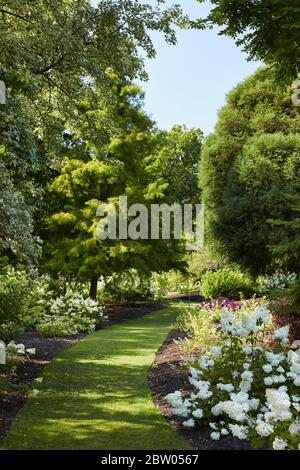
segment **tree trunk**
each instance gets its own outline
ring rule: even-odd
[[[91,279],[90,288],[90,295],[91,299],[96,300],[97,296],[98,279],[99,278],[95,277]]]

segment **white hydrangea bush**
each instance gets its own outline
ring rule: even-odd
[[[273,449],[298,449],[300,444],[300,351],[288,350],[289,327],[284,327],[276,331],[273,336],[275,345],[272,350],[265,346],[264,333],[271,320],[266,306],[260,306],[250,313],[234,313],[227,309],[222,311],[220,324],[223,346],[214,346],[196,362],[191,363],[189,381],[193,390],[188,396],[179,391],[169,394],[166,399],[173,409],[174,414],[183,418],[183,426],[189,428],[210,426],[211,430],[211,439],[218,440],[225,436],[232,436],[242,440],[249,439],[256,448],[268,445]]]
[[[297,279],[297,274],[288,272],[286,273],[279,271],[272,275],[267,275],[259,279],[259,294],[266,294],[274,290],[284,290],[293,284],[294,284]]]
[[[61,296],[49,302],[48,311],[41,318],[37,326],[37,330],[44,336],[69,336],[81,333],[91,333],[102,324],[105,319],[102,306],[96,301],[89,298],[85,298],[82,294],[70,290],[63,296]]]

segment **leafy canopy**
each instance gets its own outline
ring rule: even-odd
[[[107,276],[133,268],[146,273],[184,267],[182,245],[172,240],[168,241],[139,239],[135,240],[99,240],[97,236],[97,225],[100,219],[97,215],[97,209],[101,203],[113,203],[117,209],[119,195],[127,195],[129,206],[136,203],[148,206],[152,203],[168,202],[165,193],[169,184],[149,167],[149,162],[156,158],[156,141],[152,122],[141,110],[141,96],[137,86],[121,81],[116,75],[111,75],[112,91],[111,102],[100,97],[99,108],[105,109],[108,114],[116,114],[118,126],[112,132],[105,145],[94,145],[97,140],[97,132],[102,132],[101,118],[106,119],[105,115],[97,113],[95,104],[86,102],[86,112],[93,116],[93,130],[88,139],[82,142],[81,132],[85,130],[84,125],[66,147],[66,152],[60,175],[53,181],[52,188],[59,202],[57,209],[49,219],[46,235],[47,241],[45,255],[47,269],[55,275],[63,274],[68,277],[85,280],[91,280]]]
[[[249,60],[258,59],[274,67],[277,76],[282,81],[289,84],[296,79],[300,69],[300,3],[296,0],[211,0],[213,7],[207,18],[192,22],[192,26],[200,28],[218,26],[222,28],[220,34],[233,38],[238,46],[242,46],[244,50],[248,55]],[[201,3],[205,0],[197,0]]]
[[[300,140],[299,133],[300,115],[296,108],[292,106],[290,95],[272,86],[273,74],[270,70],[261,70],[236,87],[228,96],[226,106],[220,111],[218,123],[213,134],[209,136],[204,146],[201,158],[200,177],[206,211],[207,237],[214,249],[229,256],[231,261],[243,264],[254,271],[262,271],[286,260],[291,269],[298,269],[291,259],[287,260],[274,256],[269,247],[282,237],[282,228],[276,230],[268,223],[268,219],[290,219],[294,211],[289,207],[288,200],[300,192]]]

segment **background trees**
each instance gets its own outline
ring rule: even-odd
[[[33,0],[29,1],[17,0],[0,0],[0,23],[1,27],[0,48],[0,62],[7,70],[16,69],[22,78],[34,84],[36,88],[27,96],[34,101],[39,100],[38,104],[40,117],[43,121],[48,121],[48,113],[58,112],[69,121],[76,117],[78,100],[85,94],[87,87],[92,95],[95,85],[105,93],[106,87],[106,68],[111,67],[121,75],[130,80],[145,76],[141,51],[149,57],[154,57],[155,51],[148,31],[153,30],[161,32],[170,44],[174,44],[176,40],[174,25],[184,26],[186,20],[178,6],[167,8],[160,2],[155,7],[143,2],[132,0],[102,0],[97,6],[93,6],[89,0]]]
[[[200,200],[200,192],[198,180],[198,168],[203,140],[203,134],[201,130],[196,128],[189,130],[184,126],[176,125],[169,132],[165,131],[161,131],[157,133],[158,146],[159,152],[155,161],[156,169],[163,178],[168,182],[169,186],[167,193],[174,201],[183,204],[199,204]]]
[[[81,175],[81,183],[72,188],[75,206],[93,199],[96,195],[104,200],[119,194],[125,187],[126,172],[122,172],[125,162],[120,162],[117,154],[123,144],[125,152],[146,152],[145,148],[150,145],[153,125],[141,110],[136,90],[130,85],[127,89],[128,106],[121,102],[122,82],[114,88],[109,77],[120,77],[124,84],[129,80],[146,77],[141,52],[152,58],[155,54],[149,31],[154,30],[162,33],[169,44],[176,43],[174,25],[185,26],[186,19],[178,6],[167,8],[160,2],[155,6],[133,0],[102,0],[96,8],[87,0],[49,1],[34,0],[30,2],[3,0],[0,4],[1,45],[0,50],[0,79],[5,81],[7,92],[7,104],[0,106],[1,120],[0,124],[1,172],[3,176],[1,186],[0,255],[8,256],[11,262],[35,261],[40,253],[40,240],[46,237],[46,221],[50,211],[61,209],[62,200],[57,197],[59,190],[56,186],[56,192],[50,190],[52,181],[57,178],[63,167],[63,173],[59,181],[68,180],[67,174],[76,171]],[[126,126],[132,124],[131,118],[134,112],[138,130],[126,136]],[[127,175],[136,171],[135,162],[132,157],[132,167]],[[128,91],[132,87],[132,106]],[[84,185],[93,189],[90,195]],[[67,188],[65,183],[59,194]],[[110,183],[106,180],[111,172]],[[67,158],[70,163],[62,165]],[[152,190],[157,190],[154,183]],[[121,140],[116,139],[118,133]]]
[[[50,216],[45,235],[47,241],[45,253],[47,269],[53,274],[91,282],[91,295],[95,298],[97,281],[100,276],[105,277],[134,268],[139,272],[150,275],[153,270],[158,272],[184,266],[183,256],[184,250],[181,244],[172,240],[166,241],[142,239],[134,240],[99,240],[97,233],[97,226],[100,219],[97,215],[97,208],[103,203],[113,203],[118,210],[119,196],[124,195],[128,196],[128,206],[136,203],[148,206],[152,203],[171,202],[173,198],[166,194],[169,184],[162,176],[159,164],[154,171],[157,162],[155,131],[154,124],[144,113],[141,108],[141,95],[137,86],[124,82],[114,74],[107,78],[113,84],[110,100],[99,98],[96,108],[93,103],[85,102],[86,113],[90,116],[93,128],[93,134],[85,133],[84,124],[65,148],[64,162],[59,175],[53,182],[51,187],[58,203],[59,210]],[[108,133],[106,144],[98,146],[98,134],[103,132],[103,122],[106,122],[106,115],[115,116],[115,128]]]
[[[238,86],[228,95],[226,106],[221,110],[215,132],[208,138],[203,150],[201,165],[201,183],[206,211],[208,235],[214,248],[227,254],[232,261],[241,263],[255,271],[262,271],[285,260],[273,256],[269,245],[276,244],[282,237],[282,227],[275,230],[267,220],[271,218],[292,219],[294,212],[287,200],[299,193],[300,183],[300,142],[298,133],[300,121],[299,112],[292,105],[290,95],[272,86],[273,75],[271,70],[261,70]],[[297,260],[286,259],[287,266],[295,269],[299,264],[299,256]]]

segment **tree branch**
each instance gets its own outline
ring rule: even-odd
[[[0,9],[0,13],[16,17],[17,18],[28,23],[33,24],[33,22],[25,17],[22,16],[16,13],[9,11],[8,10]]]

